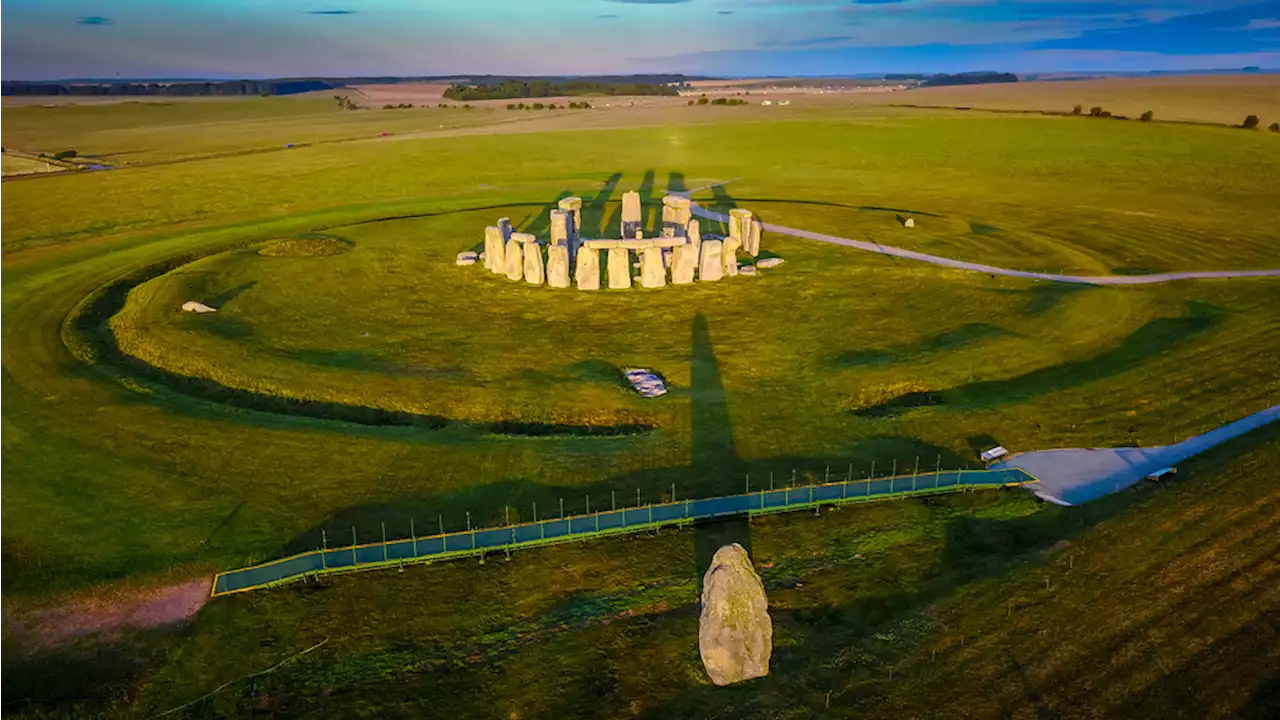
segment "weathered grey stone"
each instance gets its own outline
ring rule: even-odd
[[[706,240],[701,243],[701,253],[698,280],[704,282],[721,280],[724,272],[722,257],[722,242],[718,240]]]
[[[691,244],[696,248],[700,249],[700,245],[702,240],[699,221],[695,219],[691,219],[686,225],[686,234]]]
[[[571,224],[571,214],[561,210],[552,210],[550,213],[550,246],[568,246]]]
[[[757,270],[755,266],[747,265],[739,268],[739,276],[753,276],[757,275]]]
[[[621,230],[621,237],[626,238],[635,237],[637,232],[641,229],[643,220],[641,203],[639,193],[634,191],[625,192],[622,199]]]
[[[475,264],[477,260],[477,253],[473,251],[465,251],[458,254],[456,258],[456,265],[461,266],[467,266]]]
[[[625,248],[617,247],[608,249],[607,262],[608,281],[610,289],[630,289],[631,283],[630,251]]]
[[[527,283],[533,285],[542,285],[545,280],[544,265],[541,246],[536,243],[525,243],[524,248],[524,278]]]
[[[487,226],[485,230],[485,249],[484,256],[486,269],[494,273],[505,273],[505,266],[504,249],[505,241],[498,226]]]
[[[671,221],[682,227],[686,226],[692,217],[692,203],[690,199],[684,196],[668,195],[663,198],[664,210],[664,220],[665,222],[667,209],[670,209]]]
[[[187,301],[182,304],[181,308],[183,311],[199,313],[213,313],[218,311],[214,308],[198,301]]]
[[[736,237],[731,237],[723,240],[722,253],[722,260],[725,277],[732,277],[738,275],[738,264],[736,254],[740,246],[740,241]]]
[[[517,240],[513,238],[506,243],[504,258],[505,264],[504,271],[508,279],[513,281],[517,281],[522,279],[524,275],[524,265],[522,248],[522,244]]]
[[[504,217],[497,220],[497,225],[502,235],[504,243],[510,240],[514,232],[509,218]]]
[[[575,279],[577,286],[580,290],[599,290],[600,284],[599,250],[584,247],[579,249],[576,257],[575,272]]]
[[[671,271],[671,284],[689,284],[693,282],[698,262],[699,246],[689,243],[689,244],[675,248]]]
[[[642,253],[641,283],[644,288],[659,288],[666,286],[666,273],[663,261],[663,249],[658,247],[646,248]]]
[[[722,686],[768,675],[772,648],[772,625],[763,583],[742,546],[735,543],[719,548],[704,576],[699,629],[699,648],[702,661],[709,677],[714,684]]]
[[[568,247],[561,245],[554,245],[549,247],[547,251],[546,280],[548,286],[555,288],[566,288],[570,287]]]
[[[775,257],[776,258],[767,258],[758,260],[755,264],[758,268],[766,269],[774,267],[781,264],[786,261],[784,259]]]
[[[914,218],[907,217],[903,222],[903,226],[907,228],[914,228],[915,225]]]

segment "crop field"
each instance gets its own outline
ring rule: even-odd
[[[5,108],[5,147],[118,159],[119,169],[6,181],[3,219],[4,714],[12,716],[209,716],[632,717],[849,717],[1058,715],[1265,717],[1278,709],[1280,434],[1264,428],[1185,464],[1176,478],[1071,509],[1042,505],[1025,491],[904,501],[529,551],[506,557],[351,576],[208,602],[183,629],[95,621],[113,608],[232,568],[318,547],[498,524],[626,502],[741,492],[745,484],[814,482],[829,472],[976,466],[979,447],[997,442],[1013,450],[1170,444],[1280,402],[1280,283],[1274,278],[1187,281],[1132,287],[1070,286],[952,270],[766,232],[762,248],[784,264],[713,284],[590,293],[534,287],[453,262],[500,217],[542,236],[558,197],[583,197],[584,236],[617,237],[622,193],[637,189],[652,232],[666,191],[688,191],[708,209],[750,208],[767,222],[1014,269],[1093,275],[1280,268],[1280,135],[1221,127],[818,104],[782,116],[769,108],[617,107],[534,115],[496,107],[342,111],[327,100],[258,98],[223,101]],[[728,540],[746,544],[768,587],[777,647],[769,679],[713,693],[698,669],[696,592],[710,552]],[[623,367],[653,368],[672,391],[661,399],[638,398],[620,376]],[[70,638],[47,628],[67,608],[82,608]],[[188,299],[218,308],[211,315],[181,312]]]

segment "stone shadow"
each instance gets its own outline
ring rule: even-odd
[[[946,351],[955,351],[988,339],[1003,337],[1015,337],[1017,334],[998,327],[982,323],[970,323],[925,338],[917,342],[903,344],[884,349],[873,349],[848,351],[832,357],[829,362],[834,365],[844,367],[876,366],[903,363],[918,359],[932,353]]]
[[[245,292],[251,289],[258,283],[254,280],[228,289],[208,299],[207,304],[215,308],[220,309],[229,302]]]
[[[594,197],[589,200],[584,199],[582,211],[582,230],[584,234],[593,232],[599,237],[606,237],[609,225],[618,226],[618,217],[609,217],[610,201],[623,175],[621,172],[615,172],[606,180],[601,188]],[[620,203],[613,212],[620,215]]]
[[[1052,392],[1107,378],[1139,367],[1149,358],[1164,354],[1172,348],[1208,330],[1220,322],[1225,311],[1213,305],[1197,301],[1188,303],[1186,315],[1150,321],[1130,334],[1119,346],[1087,359],[1041,368],[1013,378],[970,383],[943,390],[914,392],[899,396],[883,403],[853,411],[856,415],[870,417],[885,417],[897,415],[917,407],[943,406],[959,410],[988,408],[1012,402],[1024,401]]]
[[[531,216],[522,221],[517,231],[532,234],[539,237],[549,236],[550,227],[550,212],[557,209],[559,201],[564,198],[573,196],[573,192],[569,190],[562,190],[553,201],[549,202]]]
[[[1022,311],[1023,316],[1033,317],[1045,314],[1055,308],[1064,300],[1080,292],[1099,289],[1100,286],[1075,283],[1043,282],[1037,282],[1029,288],[1021,289],[989,288],[990,292],[1026,297],[1026,303]]]
[[[685,173],[672,171],[668,173],[667,190],[668,193],[684,193],[688,191]]]
[[[659,234],[661,228],[660,217],[661,219],[660,201],[655,205],[654,197],[655,173],[654,169],[647,169],[643,175],[641,183],[637,189],[640,201],[642,214],[641,223],[646,236],[653,236]]]

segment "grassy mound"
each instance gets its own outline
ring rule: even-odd
[[[274,240],[263,245],[258,254],[263,256],[280,258],[319,257],[336,255],[348,252],[354,247],[354,243],[338,236],[318,234],[310,234],[289,238]]]

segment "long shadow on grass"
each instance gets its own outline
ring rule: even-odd
[[[1033,317],[1042,315],[1052,310],[1065,300],[1080,292],[1097,289],[1098,286],[1082,284],[1050,282],[1037,282],[1029,288],[1021,289],[989,288],[990,292],[1024,297],[1026,301],[1022,311],[1023,316]]]
[[[647,169],[644,174],[640,185],[637,190],[640,200],[642,216],[641,225],[646,235],[656,234],[659,227],[660,212],[655,208],[653,194],[655,182],[655,170]]]
[[[883,403],[854,411],[856,415],[871,417],[893,416],[918,407],[944,406],[953,409],[978,409],[1028,400],[1037,396],[1107,378],[1139,367],[1148,359],[1160,355],[1208,330],[1221,321],[1224,311],[1216,306],[1200,302],[1190,302],[1185,316],[1153,320],[1129,335],[1121,345],[1088,359],[1039,369],[1011,379],[970,383],[945,390],[908,393]]]
[[[615,171],[605,182],[594,198],[588,200],[584,199],[582,226],[584,233],[591,229],[600,236],[607,232],[608,226],[618,224],[610,220],[608,212],[610,200],[624,174]]]
[[[909,362],[936,352],[955,351],[992,338],[1009,337],[1018,335],[1002,328],[982,323],[971,323],[924,338],[917,342],[903,344],[884,349],[874,349],[850,351],[837,355],[830,359],[831,364],[841,367],[877,366]]]
[[[548,235],[550,226],[550,212],[557,209],[560,200],[573,195],[572,191],[562,189],[553,201],[546,204],[518,228],[519,232],[529,233],[539,237]]]

